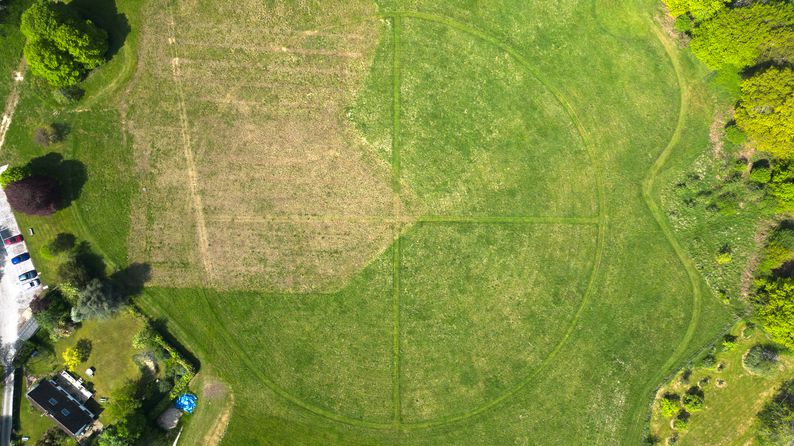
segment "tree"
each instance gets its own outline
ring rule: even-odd
[[[47,176],[33,175],[18,181],[13,182],[7,185],[5,189],[8,201],[13,210],[30,215],[51,215],[60,207],[63,201],[59,185],[55,180]]]
[[[114,290],[112,284],[103,281],[99,279],[92,279],[81,292],[77,303],[72,309],[71,317],[73,321],[78,322],[88,319],[107,319],[122,307],[124,303],[121,295]]]
[[[38,440],[35,444],[37,446],[59,446],[64,444],[66,440],[66,434],[56,427],[52,427],[45,432]]]
[[[88,339],[79,339],[75,346],[75,350],[79,358],[80,362],[85,362],[89,359],[92,349],[92,342]]]
[[[779,280],[772,282],[763,282],[757,297],[759,304],[758,313],[762,321],[764,328],[774,341],[790,349],[794,349],[794,284],[785,280]]]
[[[784,384],[772,400],[767,403],[758,415],[760,426],[758,430],[758,438],[762,445],[788,446],[794,443],[794,380]]]
[[[773,58],[789,56],[794,50],[794,41],[791,28],[794,24],[794,9],[785,2],[762,3],[758,2],[749,6],[723,9],[694,29],[692,33],[691,48],[694,54],[713,71],[727,65],[741,68],[754,64],[763,54]]]
[[[33,74],[43,78],[51,85],[57,87],[63,87],[76,84],[80,79],[84,73],[83,68],[66,52],[57,47],[51,40],[30,40],[23,49],[23,54]]]
[[[71,306],[59,289],[48,290],[46,295],[37,298],[32,301],[30,307],[39,326],[47,331],[54,338],[58,338],[68,336],[75,328],[70,316]]]
[[[28,166],[9,166],[0,176],[0,187],[5,188],[8,184],[22,180],[32,175],[32,173]]]
[[[70,371],[75,371],[81,362],[78,352],[74,348],[68,347],[62,354],[62,355],[66,369]]]
[[[38,0],[22,14],[20,29],[27,39],[24,53],[33,73],[44,78],[53,86],[62,87],[73,85],[89,70],[102,64],[108,49],[108,37],[105,31],[97,27],[90,21],[82,21],[69,4]]]
[[[767,151],[780,158],[791,158],[794,154],[794,71],[790,68],[776,68],[772,67],[759,74],[751,77],[742,82],[740,101],[735,114],[736,123],[761,150]]]
[[[112,425],[103,430],[98,439],[98,446],[132,446],[137,441],[140,436],[139,434],[130,430],[127,422],[120,422]]]
[[[731,0],[664,0],[664,1],[673,17],[678,17],[688,13],[692,15],[695,19],[700,21],[712,16],[719,11],[725,8],[727,3]]]
[[[128,381],[124,384],[111,392],[110,402],[107,409],[107,415],[112,419],[121,421],[125,420],[131,416],[141,407],[142,403],[137,397],[137,387],[134,381]]]

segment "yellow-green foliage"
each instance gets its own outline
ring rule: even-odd
[[[769,184],[769,190],[776,199],[778,208],[782,211],[794,210],[794,166],[785,160],[777,163],[773,167],[773,173],[772,178]]]
[[[726,252],[722,252],[724,253],[718,253],[716,257],[715,258],[716,263],[720,265],[724,265],[729,263],[732,261],[732,257],[730,253]]]
[[[758,268],[758,276],[767,276],[771,274],[773,270],[779,268],[784,263],[794,258],[794,253],[786,247],[772,241],[766,248],[764,252],[764,257]]]
[[[75,84],[85,72],[98,66],[104,62],[104,56],[108,49],[108,37],[106,32],[98,28],[90,21],[81,21],[68,4],[38,0],[22,14],[20,29],[27,39],[24,54],[32,72],[48,81],[51,85],[61,87]]]
[[[659,400],[660,413],[666,418],[670,418],[677,414],[680,409],[679,399],[678,395],[670,394],[672,395],[666,395]]]
[[[26,166],[9,166],[0,176],[0,187],[4,188],[9,184],[23,179],[31,175],[30,169]]]
[[[73,348],[67,348],[62,355],[66,369],[70,371],[75,371],[81,362],[79,353]]]
[[[780,57],[792,52],[792,26],[794,26],[794,10],[788,3],[756,3],[750,6],[744,7],[722,9],[709,19],[702,22],[692,32],[691,48],[694,54],[711,69],[716,70],[724,66],[729,65],[739,68],[751,65],[757,61],[762,54],[767,54]]]
[[[758,146],[762,150],[767,151],[780,158],[791,158],[794,153],[794,71],[790,68],[771,68],[758,75],[749,78],[742,82],[741,89],[741,97],[735,116],[737,124]]]
[[[759,315],[767,332],[774,341],[790,349],[794,349],[794,285],[789,281],[768,282],[764,283],[759,293],[760,306],[758,310]]]
[[[698,20],[702,20],[711,16],[723,9],[730,0],[664,0],[671,14],[675,17],[688,13]]]

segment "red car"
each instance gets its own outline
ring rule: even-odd
[[[22,235],[20,234],[13,236],[8,238],[4,240],[4,245],[6,246],[10,246],[17,243],[21,242],[24,240]]]

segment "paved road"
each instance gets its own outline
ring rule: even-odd
[[[2,412],[0,415],[0,446],[9,446],[12,428],[13,414],[14,388],[14,373],[13,368],[9,367],[4,369],[4,376],[3,399]]]

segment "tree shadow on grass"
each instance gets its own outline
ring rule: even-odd
[[[116,55],[125,42],[128,35],[131,30],[127,17],[123,14],[118,12],[115,0],[75,0],[70,3],[82,17],[90,20],[99,27],[107,31],[109,38],[109,47],[106,57],[109,59]]]
[[[75,160],[66,160],[60,153],[52,152],[43,156],[30,160],[27,166],[29,167],[33,175],[42,175],[52,178],[57,181],[60,187],[62,196],[62,203],[59,209],[63,209],[79,198],[83,187],[87,180],[87,170],[85,166],[81,161]]]

